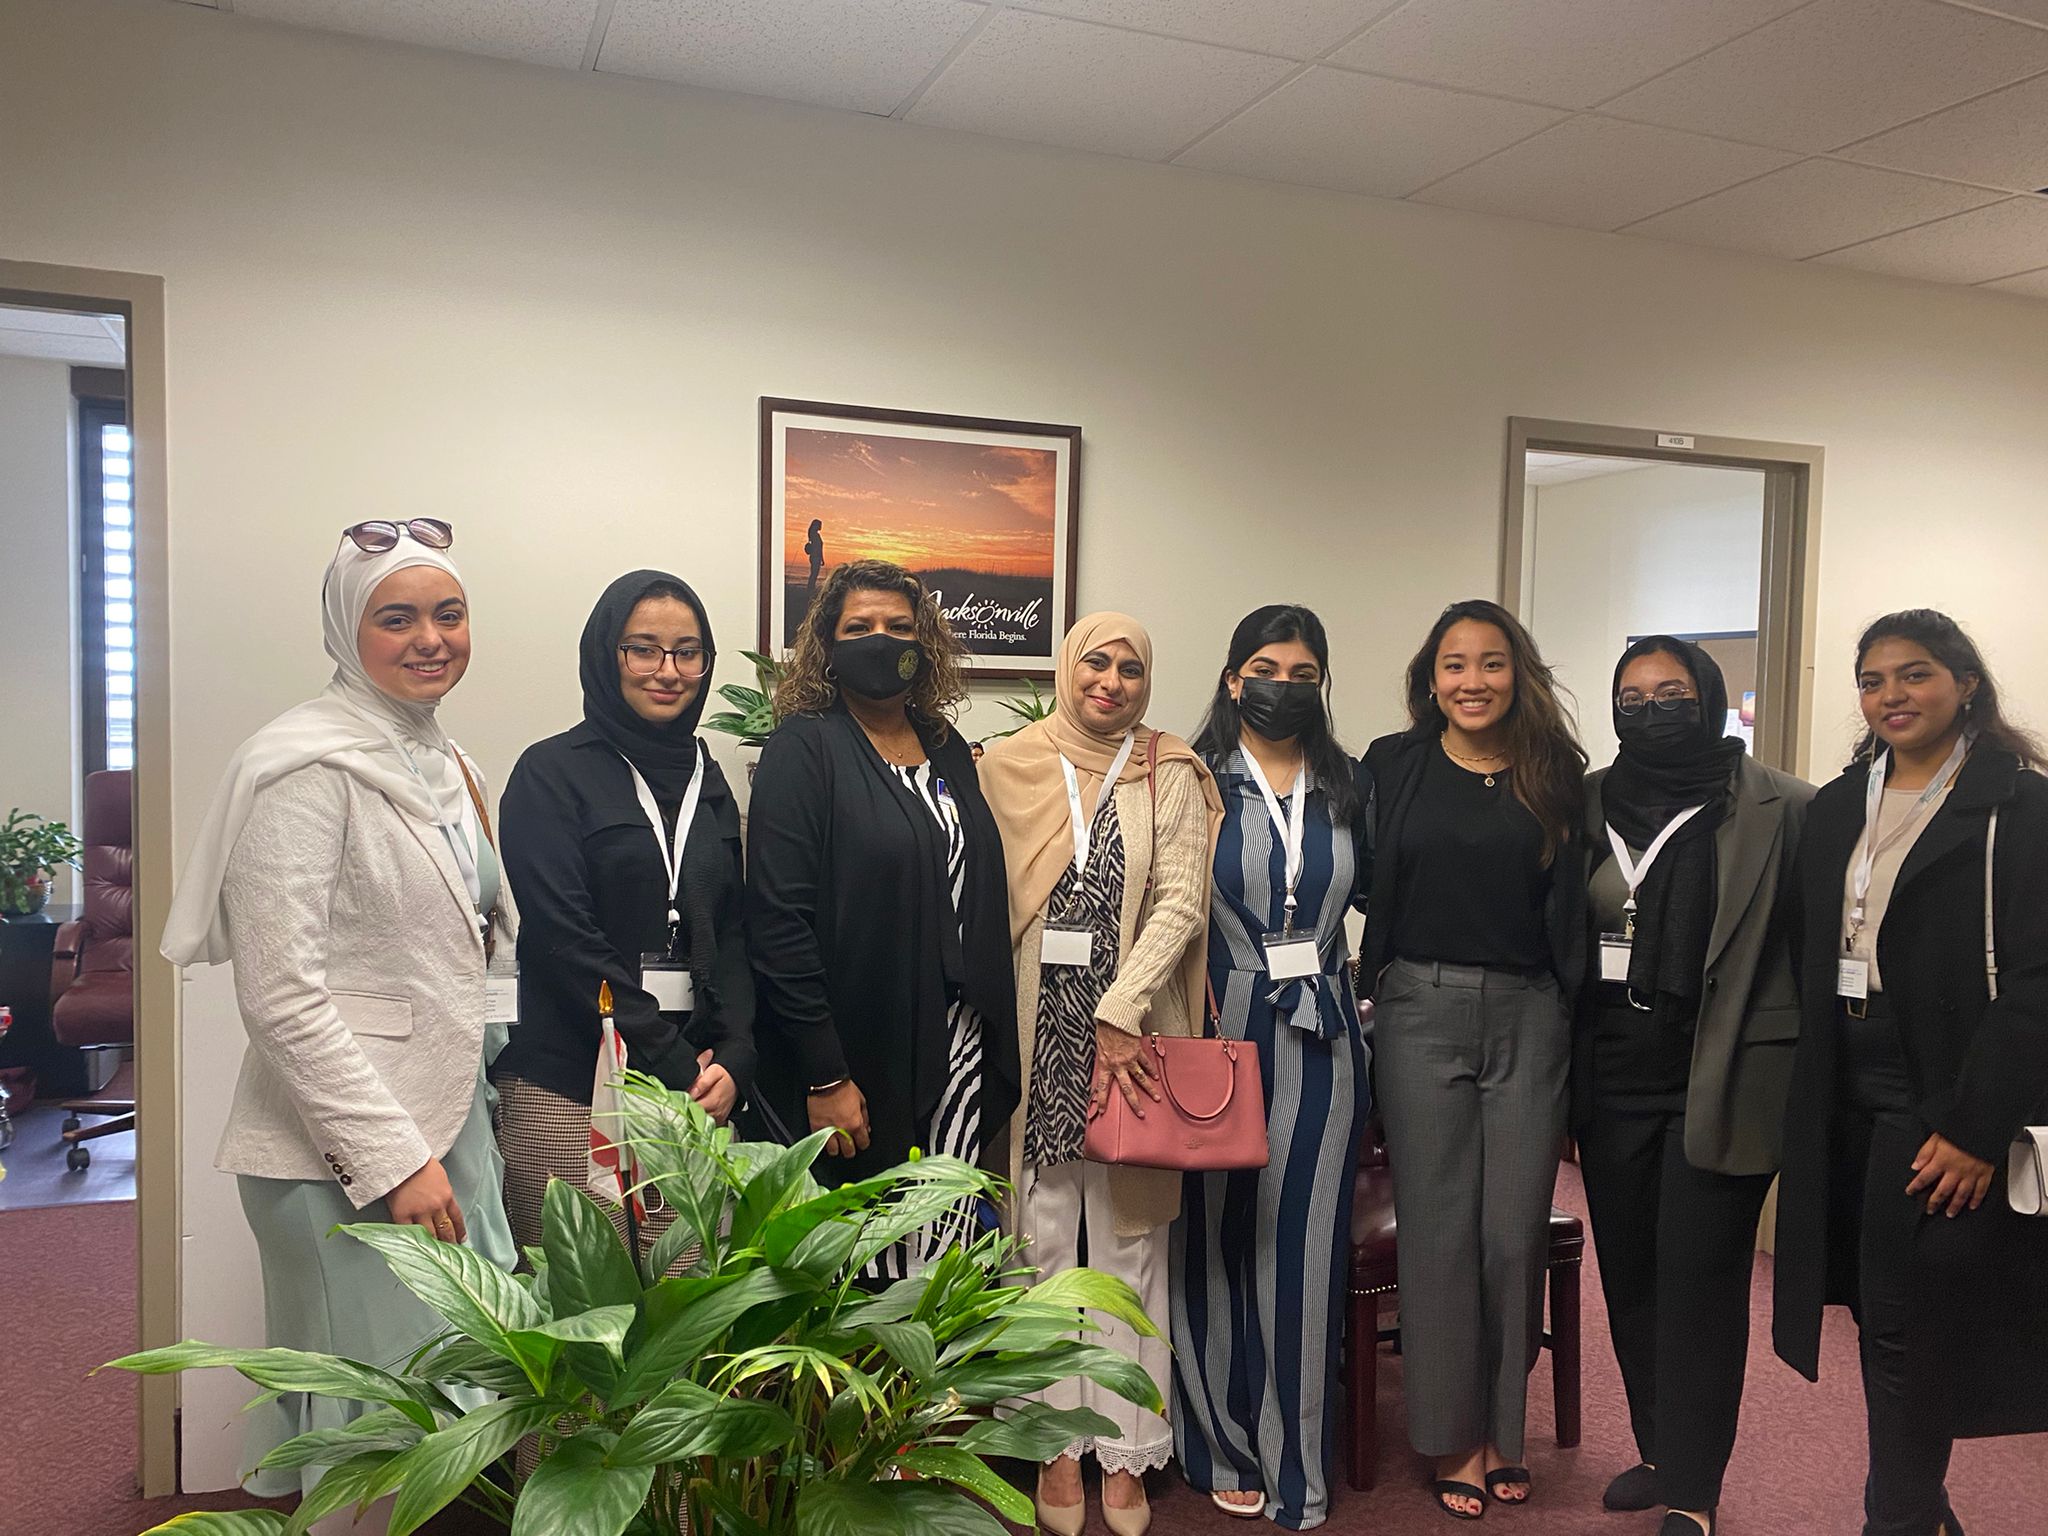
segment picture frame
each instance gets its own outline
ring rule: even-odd
[[[857,558],[886,558],[914,572],[934,594],[966,648],[970,678],[1052,678],[1060,642],[1075,618],[1081,429],[1077,426],[872,407],[778,397],[760,398],[760,650],[767,655],[788,652],[812,595],[833,568]]]

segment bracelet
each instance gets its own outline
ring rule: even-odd
[[[818,1096],[832,1091],[846,1084],[851,1079],[845,1076],[823,1084],[813,1086],[808,1089],[808,1096]]]

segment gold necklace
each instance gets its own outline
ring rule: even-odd
[[[1484,774],[1485,787],[1495,787],[1497,773],[1504,773],[1512,768],[1512,762],[1504,760],[1506,754],[1494,753],[1476,757],[1464,755],[1449,747],[1447,738],[1440,736],[1440,742],[1446,754],[1461,763],[1470,765]],[[1501,765],[1498,769],[1489,771],[1478,766],[1492,761],[1500,761]]]

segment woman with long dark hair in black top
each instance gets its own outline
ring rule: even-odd
[[[768,1133],[788,1142],[829,1126],[837,1129],[816,1172],[830,1182],[861,1178],[903,1161],[913,1147],[979,1162],[989,1128],[1005,1124],[1019,1094],[1015,993],[1004,860],[999,831],[979,788],[970,748],[947,718],[963,696],[961,650],[932,597],[909,571],[882,561],[856,561],[834,570],[807,612],[776,704],[780,723],[762,753],[751,800],[745,918],[760,997],[763,1069],[756,1105]],[[883,1271],[915,1265],[945,1234],[893,1258]]]
[[[498,1134],[507,1165],[507,1206],[520,1244],[538,1243],[541,1202],[550,1176],[583,1182],[600,1035],[596,1002],[601,981],[610,986],[629,1065],[691,1095],[717,1120],[728,1117],[754,1075],[753,984],[743,933],[739,819],[723,774],[695,736],[716,651],[708,615],[688,584],[665,572],[642,569],[617,578],[599,598],[583,630],[579,654],[583,723],[528,748],[513,771],[500,807],[503,858],[514,888],[533,903],[520,932],[520,1021],[492,1073],[502,1100]]]
[[[1804,912],[1801,1031],[1788,1117],[1777,1227],[1774,1334],[1778,1354],[1809,1378],[1817,1378],[1823,1306],[1846,1302],[1858,1322],[1869,1439],[1865,1536],[1962,1536],[1944,1486],[1953,1439],[2048,1431],[2048,1220],[2019,1217],[2008,1205],[2008,1150],[2022,1127],[2048,1120],[2048,787],[2040,742],[2006,718],[1985,659],[1952,618],[1930,610],[1907,610],[1874,621],[1856,648],[1857,684],[1868,729],[1853,764],[1814,797],[1799,855]]]

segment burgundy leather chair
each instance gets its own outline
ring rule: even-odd
[[[133,909],[133,825],[130,771],[112,770],[89,774],[85,786],[82,918],[61,928],[57,941],[52,1030],[60,1044],[89,1051],[122,1050],[134,1042]],[[135,1104],[131,1097],[97,1096],[66,1101],[62,1134],[69,1147],[66,1163],[76,1172],[89,1166],[88,1140],[135,1129]],[[88,1128],[82,1126],[81,1115],[112,1117]]]
[[[1344,1368],[1349,1420],[1349,1483],[1356,1490],[1370,1490],[1375,1484],[1377,1437],[1376,1391],[1379,1344],[1399,1340],[1399,1327],[1381,1328],[1382,1310],[1398,1303],[1396,1227],[1392,1173],[1376,1119],[1362,1147],[1355,1184],[1346,1348]],[[1581,1219],[1553,1207],[1550,1220],[1548,1265],[1549,1329],[1542,1334],[1540,1346],[1552,1349],[1557,1444],[1564,1449],[1578,1446],[1581,1437],[1580,1278],[1585,1236]]]

